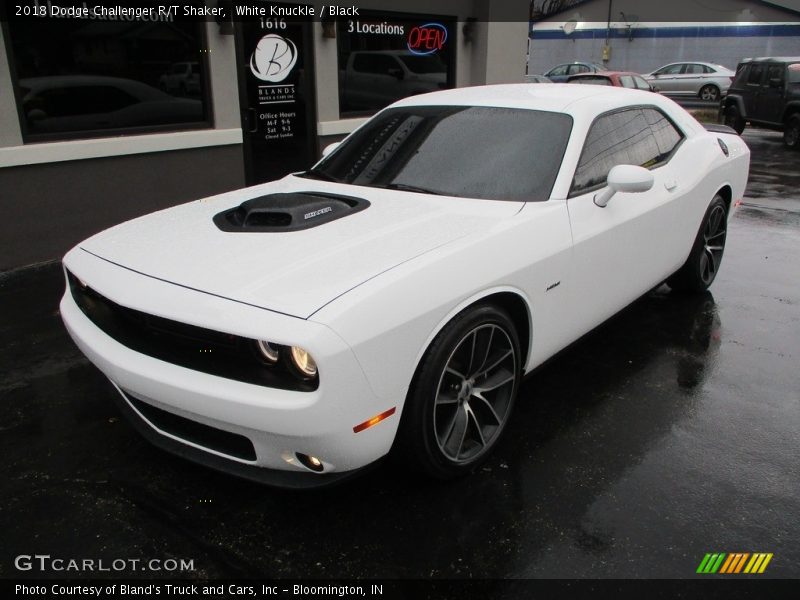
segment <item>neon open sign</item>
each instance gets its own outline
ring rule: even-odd
[[[407,47],[412,53],[420,55],[427,55],[432,54],[442,49],[447,39],[447,30],[444,25],[437,23],[430,23],[423,25],[414,27],[409,33],[407,41]]]

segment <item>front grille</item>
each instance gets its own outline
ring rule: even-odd
[[[244,460],[256,461],[256,454],[252,443],[247,437],[205,425],[161,409],[137,399],[128,394],[124,394],[125,399],[154,426],[161,431],[174,436],[180,439],[226,455]]]
[[[308,392],[318,388],[318,379],[302,380],[291,375],[281,363],[270,365],[259,358],[255,340],[191,325],[156,316],[122,306],[105,297],[89,287],[82,285],[74,275],[67,270],[68,285],[73,298],[83,313],[99,328],[112,338],[134,351],[183,367],[213,375],[272,388]]]

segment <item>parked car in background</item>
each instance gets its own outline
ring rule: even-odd
[[[571,83],[612,86],[633,89],[637,89],[654,92],[658,91],[640,75],[632,72],[614,71],[605,71],[593,73],[583,73],[571,76],[567,79],[567,83]]]
[[[644,76],[647,81],[652,85],[659,88],[660,92],[666,95],[683,96],[696,96],[703,100],[712,101],[718,101],[727,91],[735,75],[735,72],[721,65],[703,62],[679,62],[666,65]]]
[[[569,76],[581,73],[586,73],[604,71],[606,67],[590,62],[581,62],[577,61],[575,62],[562,64],[554,67],[543,74],[553,82],[565,82]]]
[[[130,79],[90,75],[64,75],[20,79],[19,84],[26,126],[29,133],[41,134],[151,126],[179,123],[199,122],[204,118],[202,101],[195,99],[174,97],[142,82]]]
[[[339,71],[339,87],[342,97],[342,106],[344,110],[369,110],[380,109],[393,102],[405,97],[439,90],[447,87],[447,67],[439,54],[419,55],[407,50],[381,50],[377,51],[351,51],[344,68]]]
[[[525,83],[552,83],[552,81],[547,77],[543,75],[531,74],[527,74],[525,77]]]
[[[720,120],[741,134],[748,122],[760,126],[783,131],[785,144],[789,147],[796,148],[800,147],[800,56],[795,57],[782,57],[747,59],[738,66],[736,76],[727,94],[720,106]]]
[[[167,73],[163,74],[159,79],[159,87],[164,91],[171,94],[180,94],[181,96],[200,94],[200,66],[198,62],[180,62],[172,65]]]

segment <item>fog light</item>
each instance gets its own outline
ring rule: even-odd
[[[296,455],[299,461],[307,468],[313,471],[318,472],[322,472],[324,468],[322,461],[316,457],[307,455],[302,453],[297,452]]]
[[[307,377],[314,377],[317,373],[317,367],[315,362],[307,351],[300,347],[292,346],[291,349],[291,357],[293,365],[299,370],[301,374]]]
[[[273,363],[277,362],[279,357],[279,353],[277,349],[267,341],[259,340],[257,343],[258,348],[263,358],[267,360],[268,362]]]

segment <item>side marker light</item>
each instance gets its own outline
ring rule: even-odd
[[[392,407],[392,408],[381,413],[353,427],[354,433],[358,433],[375,425],[392,415],[396,412],[396,407]]]

